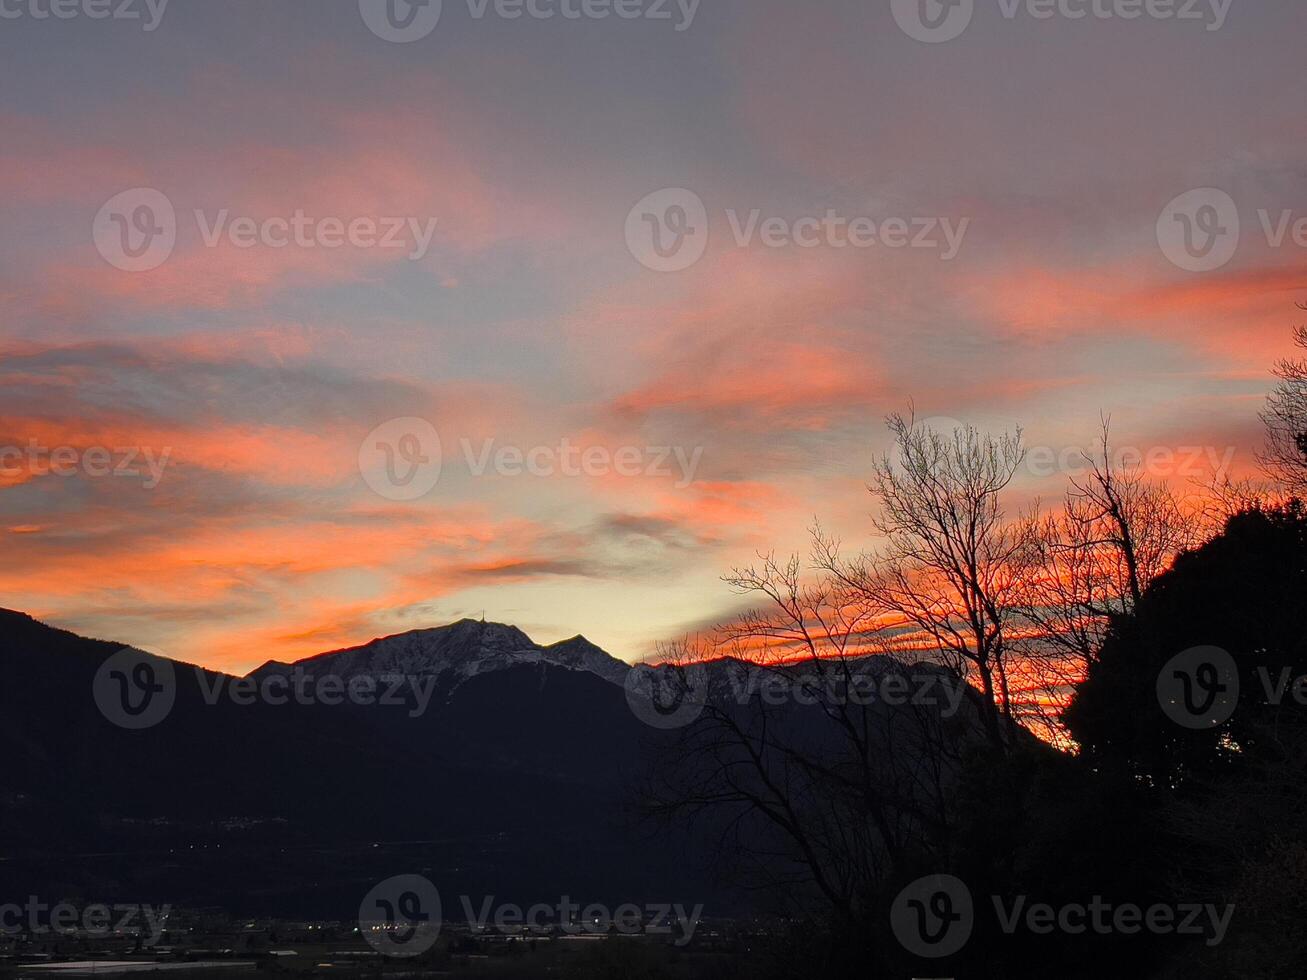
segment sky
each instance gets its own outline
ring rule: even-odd
[[[814,518],[854,549],[875,547],[866,483],[891,411],[1023,433],[1033,451],[1010,505],[1057,496],[1108,412],[1117,446],[1138,451],[1157,477],[1181,482],[1254,470],[1259,410],[1307,293],[1307,153],[1301,49],[1307,6],[1246,0],[957,0],[790,0],[533,0],[532,4],[362,0],[0,0],[0,603],[63,627],[234,672],[470,616],[515,623],[541,643],[581,634],[630,661],[741,608],[721,576],[761,552],[799,549]]]

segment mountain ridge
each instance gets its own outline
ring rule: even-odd
[[[449,676],[454,688],[477,674],[523,664],[542,663],[561,668],[588,672],[617,685],[623,683],[630,667],[581,635],[549,645],[538,644],[516,625],[465,619],[441,626],[417,629],[374,639],[361,645],[320,653],[288,663],[271,659],[245,676],[257,679],[323,665],[346,679],[358,675],[403,674],[411,676]]]

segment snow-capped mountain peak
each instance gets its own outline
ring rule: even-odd
[[[586,671],[620,685],[630,667],[580,636],[547,646],[538,645],[516,626],[466,619],[445,626],[418,630],[376,639],[362,646],[320,654],[291,664],[270,661],[252,673],[258,678],[270,674],[288,674],[298,670],[318,674],[329,673],[348,678],[358,675],[440,676],[452,688],[475,675],[523,664],[542,663],[573,670]]]

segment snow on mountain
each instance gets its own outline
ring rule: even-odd
[[[449,625],[376,639],[359,647],[325,653],[289,664],[270,660],[250,675],[259,679],[270,674],[289,674],[298,668],[316,674],[331,673],[347,679],[359,675],[439,676],[452,689],[473,676],[522,664],[546,664],[571,670],[586,671],[618,685],[622,683],[630,667],[580,636],[547,646],[538,645],[518,628],[503,624],[465,619]]]

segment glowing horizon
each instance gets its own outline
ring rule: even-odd
[[[686,29],[658,20],[477,20],[453,3],[427,38],[394,44],[369,29],[356,3],[171,2],[155,28],[88,18],[3,20],[0,160],[9,179],[0,234],[0,603],[61,627],[234,673],[470,617],[514,624],[542,644],[580,634],[627,661],[733,615],[740,601],[719,577],[762,551],[801,551],[813,516],[853,549],[873,545],[866,481],[871,458],[889,447],[882,419],[892,411],[1024,432],[1032,453],[1008,509],[1060,495],[1077,450],[1093,447],[1102,412],[1112,415],[1114,442],[1181,487],[1216,472],[1253,473],[1261,405],[1306,291],[1293,209],[1303,190],[1296,50],[1307,8],[1237,7],[1217,31],[1179,22],[1008,19],[984,10],[956,41],[923,45],[897,26],[888,4],[837,0],[805,11],[775,0],[701,6]],[[1237,206],[1243,238],[1227,264],[1196,273],[1171,261],[1157,234],[1169,202],[1197,188],[1220,188]],[[644,225],[639,203],[666,190],[692,193],[687,231],[704,232],[702,257],[672,272],[630,240]],[[439,437],[440,477],[422,496],[377,487],[376,441],[402,446],[393,420],[424,419]],[[133,235],[140,188],[161,194],[175,214],[175,242],[158,266],[134,272],[106,257],[105,228]]]

